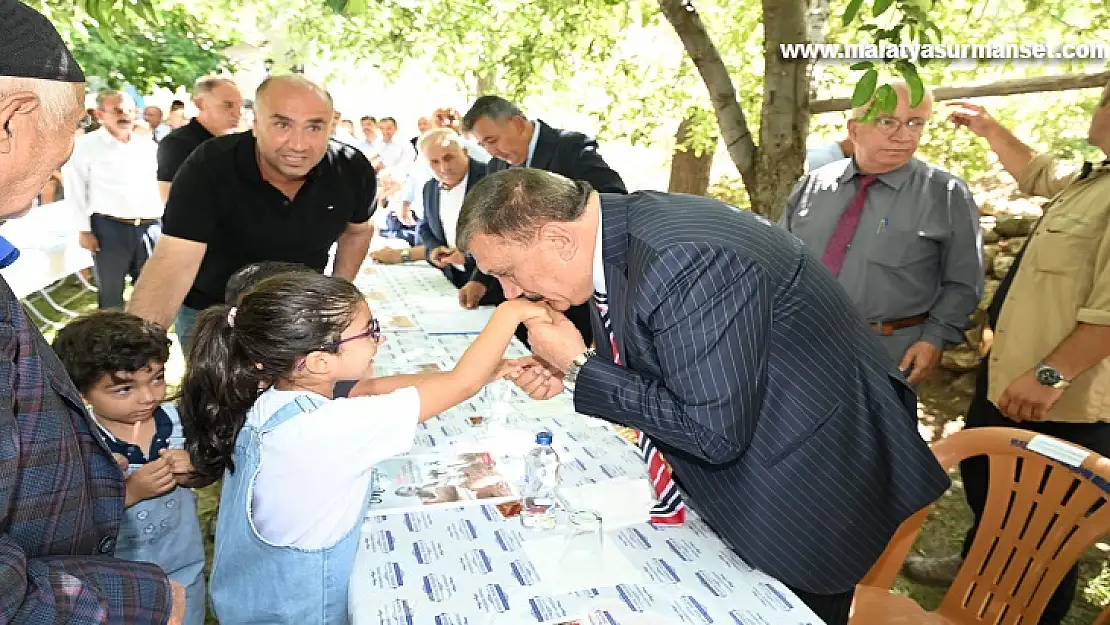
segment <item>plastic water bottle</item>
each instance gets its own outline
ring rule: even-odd
[[[521,521],[525,527],[554,528],[556,523],[554,514],[559,476],[559,456],[552,447],[552,434],[548,431],[540,431],[536,437],[537,446],[525,457],[525,476],[522,495]]]

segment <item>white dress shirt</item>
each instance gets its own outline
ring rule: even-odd
[[[607,290],[604,273],[603,250],[603,218],[599,207],[598,223],[595,244],[592,275],[595,292],[603,294],[607,294]]]
[[[540,124],[536,121],[532,121],[531,123],[533,131],[532,132],[532,136],[529,143],[528,152],[524,166],[529,168],[532,167],[532,163],[538,140],[540,128]]]
[[[468,176],[467,174],[460,183],[448,190],[440,189],[439,205],[441,221],[446,240],[446,244],[452,248],[456,248],[457,225],[466,191]]]
[[[379,153],[383,163],[384,168],[396,171],[403,171],[407,172],[415,160],[416,156],[415,150],[410,142],[406,140],[385,142],[384,140],[380,139],[374,143],[373,147]]]
[[[379,155],[374,143],[363,139],[357,141],[357,143],[353,145],[362,152],[365,157],[369,160]]]
[[[89,217],[94,213],[122,219],[158,219],[162,217],[164,206],[160,197],[157,181],[157,144],[145,135],[134,134],[128,142],[121,142],[103,128],[77,138],[72,156],[63,168],[65,197],[73,207],[82,232],[91,231]]]

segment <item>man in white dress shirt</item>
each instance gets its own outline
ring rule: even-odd
[[[406,173],[414,163],[416,156],[415,150],[409,141],[396,141],[397,124],[395,119],[391,117],[384,117],[379,122],[378,127],[380,138],[375,142],[374,147],[380,156],[385,169]]]
[[[100,308],[122,308],[126,276],[135,281],[158,239],[163,208],[157,185],[157,145],[147,137],[133,135],[137,109],[130,96],[113,90],[98,93],[96,116],[102,127],[77,139],[72,157],[63,169],[66,199],[72,203],[80,228],[79,241],[81,246],[93,253],[95,273],[98,285],[98,303]]]

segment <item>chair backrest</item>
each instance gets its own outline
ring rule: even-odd
[[[1061,579],[1090,545],[1110,531],[1110,460],[1085,449],[1048,436],[1011,428],[977,428],[958,432],[932,445],[940,465],[949,470],[965,458],[981,455],[989,457],[990,477],[986,506],[972,548],[937,612],[954,622],[999,625],[1036,622]],[[907,519],[862,584],[889,588],[926,516],[927,508]]]

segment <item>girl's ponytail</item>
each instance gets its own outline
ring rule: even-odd
[[[261,377],[258,369],[237,346],[233,334],[235,309],[225,305],[210,308],[202,312],[196,322],[187,370],[182,387],[181,417],[190,456],[196,473],[206,478],[217,479],[222,476],[225,469],[234,470],[231,458],[236,439],[244,423],[246,414],[258,396]]]
[[[312,351],[337,351],[341,334],[354,318],[360,304],[365,305],[361,292],[348,281],[313,273],[285,273],[265,279],[243,296],[237,308],[224,305],[207,309],[198,316],[182,391],[181,416],[189,452],[197,475],[211,479],[220,478],[225,470],[235,471],[231,459],[237,437],[245,422],[246,416],[261,391],[288,377],[300,361]]]

